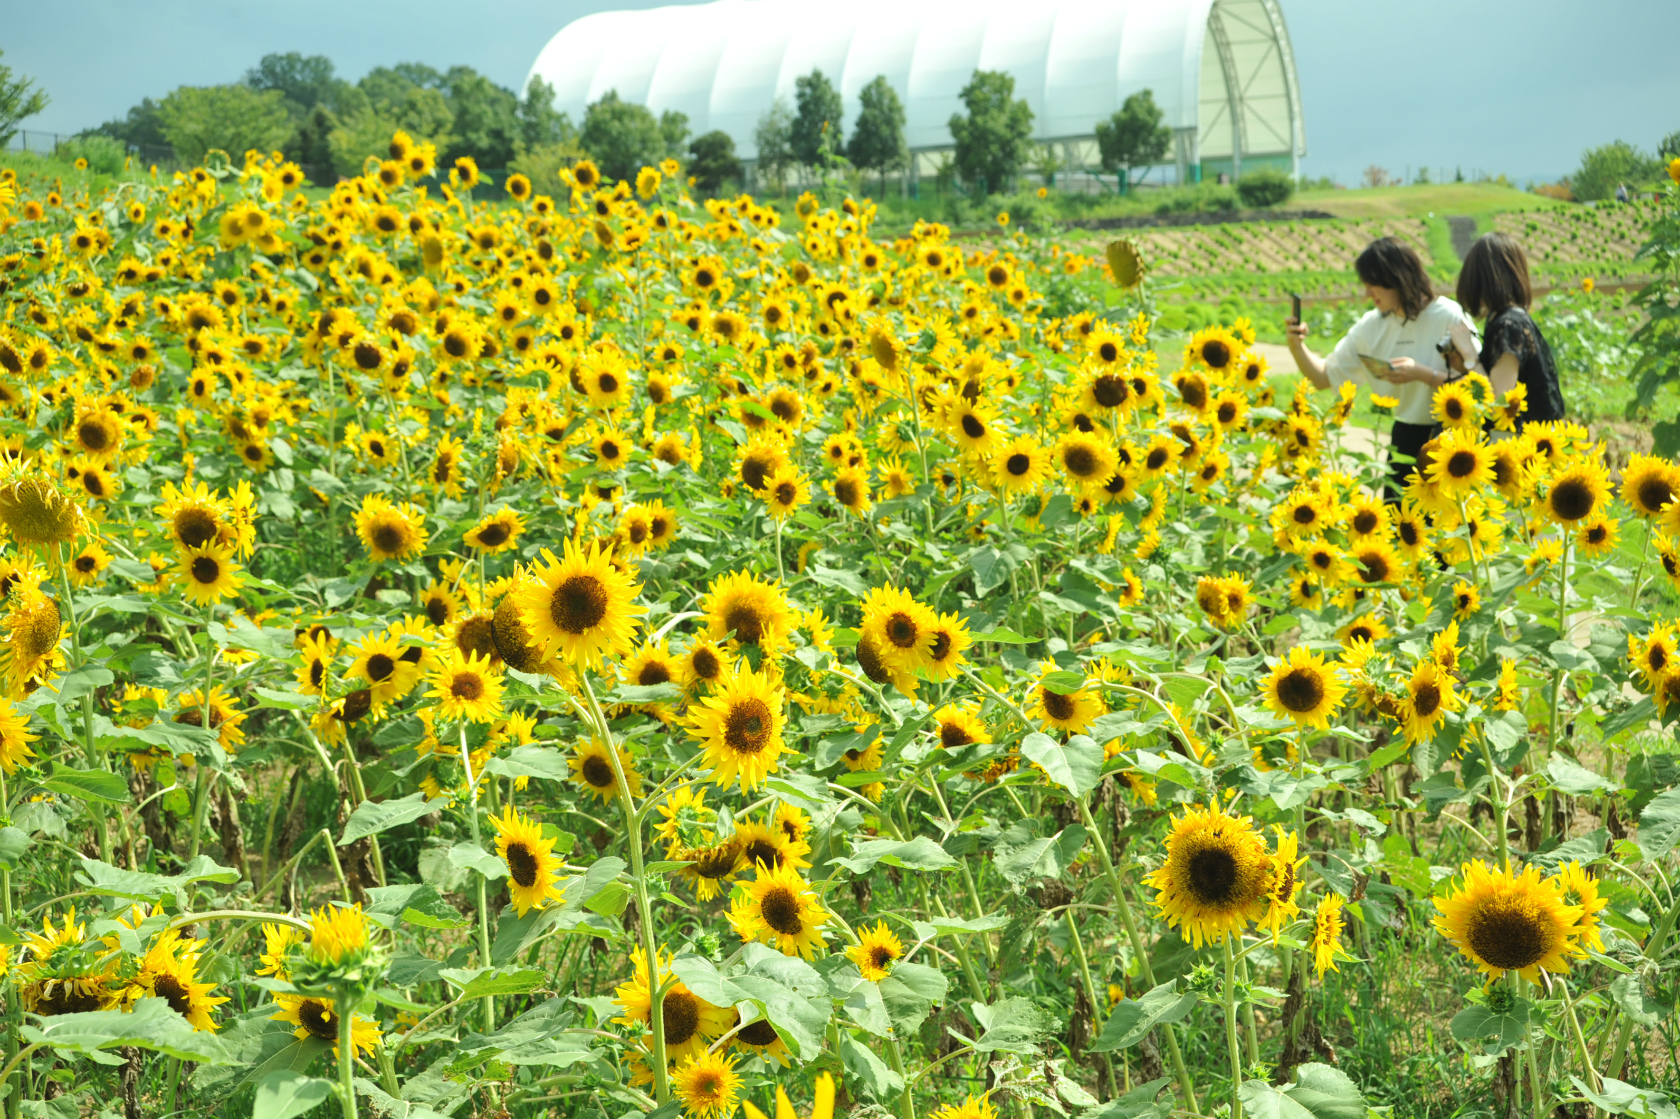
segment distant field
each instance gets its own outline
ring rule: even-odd
[[[1448,184],[1345,190],[1313,190],[1297,193],[1288,205],[1293,208],[1322,210],[1342,218],[1390,218],[1459,215],[1478,217],[1497,213],[1568,209],[1570,204],[1494,183],[1453,183]]]

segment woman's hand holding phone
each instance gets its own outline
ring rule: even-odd
[[[1389,383],[1398,385],[1413,382],[1421,382],[1432,385],[1439,383],[1440,375],[1437,371],[1417,363],[1409,357],[1399,357],[1390,360],[1388,372],[1383,376]]]

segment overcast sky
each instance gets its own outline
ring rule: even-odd
[[[1281,0],[1294,46],[1303,94],[1308,150],[1302,171],[1355,185],[1365,166],[1483,169],[1520,180],[1557,178],[1575,167],[1584,148],[1622,137],[1648,150],[1680,124],[1680,0]],[[416,60],[440,68],[468,64],[509,88],[519,88],[543,43],[572,18],[603,8],[655,6],[633,0],[153,0],[0,0],[0,61],[36,78],[52,96],[52,105],[25,126],[67,134],[121,115],[143,96],[160,97],[176,86],[234,82],[266,52],[326,53],[351,80],[377,65]]]

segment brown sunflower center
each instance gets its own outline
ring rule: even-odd
[[[669,682],[671,678],[670,668],[662,662],[652,661],[642,666],[637,675],[637,683],[642,686],[653,686]]]
[[[681,1046],[696,1036],[700,1026],[700,1009],[697,997],[686,991],[670,991],[663,999],[661,1013],[666,1045],[670,1047]]]
[[[1466,449],[1461,449],[1453,453],[1448,459],[1446,464],[1447,474],[1456,479],[1462,479],[1471,476],[1476,470],[1479,460],[1475,453]]]
[[[1674,496],[1671,486],[1664,478],[1653,474],[1641,479],[1635,491],[1638,502],[1643,509],[1650,512],[1660,511]]]
[[[1557,517],[1567,521],[1576,521],[1588,515],[1593,509],[1595,502],[1595,496],[1589,484],[1583,480],[1576,478],[1567,478],[1554,487],[1551,493],[1551,506]]]
[[[1419,718],[1427,718],[1435,714],[1441,706],[1441,694],[1439,686],[1432,682],[1426,682],[1417,686],[1413,692],[1413,707],[1416,714]]]
[[[941,744],[944,748],[955,749],[973,743],[973,737],[966,728],[959,724],[948,722],[941,724],[939,732]]]
[[[1170,454],[1165,448],[1157,447],[1150,450],[1144,462],[1149,470],[1161,470],[1166,464]]]
[[[174,975],[164,974],[156,977],[153,986],[154,995],[166,999],[172,1009],[183,1016],[189,1015],[192,1008],[190,994],[184,983]]]
[[[585,781],[595,789],[607,789],[614,785],[616,779],[610,764],[606,759],[598,755],[590,755],[583,760],[580,767],[580,772]]]
[[[195,582],[206,586],[214,584],[221,575],[221,566],[217,560],[209,556],[200,556],[194,558],[190,566],[190,573]]]
[[[92,451],[102,451],[108,446],[110,439],[105,427],[96,420],[90,419],[83,421],[78,427],[78,438],[82,445]]]
[[[478,534],[478,542],[482,547],[491,548],[497,547],[506,542],[509,536],[508,528],[500,522],[492,522],[481,529]]]
[[[1369,509],[1362,509],[1354,516],[1353,523],[1354,530],[1362,535],[1369,535],[1375,531],[1380,521],[1380,515]]]
[[[896,959],[896,954],[888,947],[884,945],[875,945],[870,949],[869,958],[871,964],[875,969],[884,970]]]
[[[553,591],[550,604],[550,618],[563,633],[583,634],[602,622],[606,615],[609,603],[607,589],[597,577],[587,574],[577,574],[569,577]]]
[[[725,720],[723,737],[725,745],[732,751],[739,754],[755,755],[764,750],[770,741],[773,725],[771,713],[767,705],[760,699],[753,697],[734,703]]]
[[[181,511],[175,516],[174,527],[177,538],[184,547],[191,548],[198,548],[216,537],[218,533],[218,525],[215,517],[207,511],[199,508],[190,508]]]
[[[539,874],[539,865],[538,858],[525,842],[516,840],[507,845],[505,857],[511,877],[520,887],[529,888],[536,884]]]
[[[1046,713],[1053,719],[1059,721],[1067,721],[1073,718],[1077,710],[1077,704],[1071,696],[1059,694],[1047,688],[1041,688],[1043,706]]]
[[[859,504],[859,488],[857,482],[849,477],[837,481],[835,485],[835,497],[843,505],[849,508]]]
[[[752,603],[736,602],[730,604],[723,613],[724,628],[733,630],[736,641],[745,644],[759,644],[762,640],[766,626],[765,618]]]
[[[895,613],[888,618],[884,628],[889,639],[897,648],[911,648],[916,644],[920,636],[920,629],[914,618],[901,611]]]
[[[444,624],[448,620],[450,612],[448,601],[442,595],[437,595],[428,599],[425,604],[425,612],[432,625],[437,626]]]
[[[298,1008],[298,1015],[301,1024],[311,1036],[327,1041],[337,1042],[338,1036],[337,1019],[322,1001],[314,999],[305,999]]]
[[[1077,477],[1089,477],[1095,473],[1098,465],[1097,456],[1090,448],[1080,445],[1075,445],[1066,451],[1063,460],[1068,471]]]
[[[767,1019],[760,1019],[740,1029],[736,1034],[737,1039],[746,1044],[759,1047],[765,1047],[773,1044],[779,1039],[773,1027]]]
[[[398,525],[385,520],[374,527],[371,534],[376,549],[383,553],[394,554],[400,551],[404,543],[404,533]]]
[[[1276,686],[1276,694],[1281,705],[1290,711],[1299,714],[1315,710],[1324,699],[1324,684],[1318,673],[1308,668],[1296,667],[1281,677]]]
[[[1466,939],[1479,957],[1495,967],[1511,970],[1520,970],[1533,966],[1547,955],[1548,940],[1540,916],[1528,905],[1517,899],[1492,899],[1476,910],[1467,921]]]
[[[964,433],[971,439],[981,439],[986,433],[986,427],[982,420],[973,413],[965,413],[961,420],[961,426]]]
[[[772,929],[780,934],[792,936],[800,934],[804,928],[799,901],[788,887],[778,885],[769,890],[763,897],[760,906],[764,921]]]
[[[454,674],[449,689],[455,699],[467,702],[475,702],[485,695],[485,682],[476,672],[462,672]]]
[[[1231,358],[1231,351],[1229,346],[1222,341],[1215,339],[1204,343],[1201,351],[1204,362],[1212,369],[1223,369],[1229,362]]]
[[[1231,852],[1219,847],[1206,847],[1196,851],[1189,859],[1187,876],[1191,893],[1200,904],[1215,906],[1229,904],[1235,897],[1239,879],[1237,863]]]
[[[1123,404],[1127,397],[1127,383],[1121,378],[1110,375],[1101,375],[1092,382],[1092,397],[1096,403],[1105,408],[1113,408]]]
[[[702,648],[694,652],[690,662],[692,669],[697,677],[703,680],[714,680],[721,674],[722,664],[716,653],[711,648]]]

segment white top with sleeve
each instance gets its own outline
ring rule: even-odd
[[[1333,388],[1348,380],[1384,395],[1396,395],[1399,402],[1393,414],[1398,421],[1414,424],[1434,424],[1431,409],[1434,386],[1418,381],[1397,385],[1373,379],[1359,358],[1360,354],[1386,360],[1407,356],[1419,365],[1443,373],[1450,372],[1444,357],[1436,350],[1436,344],[1449,334],[1454,323],[1463,322],[1474,331],[1474,323],[1455,300],[1437,296],[1415,319],[1404,319],[1398,314],[1383,314],[1374,308],[1365,314],[1336,345],[1325,361],[1325,372]]]

